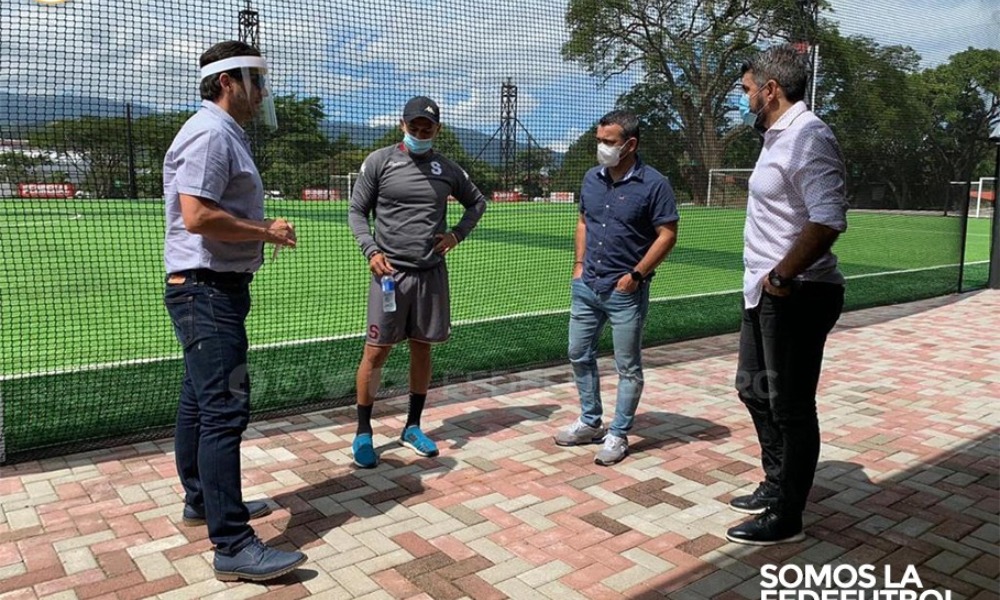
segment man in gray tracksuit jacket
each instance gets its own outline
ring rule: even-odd
[[[365,159],[352,193],[347,221],[372,271],[367,310],[366,347],[356,375],[358,426],[353,448],[355,466],[373,469],[378,463],[372,440],[371,414],[381,369],[395,344],[408,338],[410,350],[410,400],[407,420],[400,442],[422,456],[437,456],[437,446],[421,430],[420,421],[431,376],[431,344],[446,341],[450,334],[450,302],[445,254],[468,236],[486,209],[486,199],[459,165],[433,150],[433,139],[441,129],[439,108],[432,99],[420,95],[407,101],[400,124],[405,137],[402,143],[374,151]],[[466,208],[459,223],[449,231],[446,218],[449,197],[455,198]],[[382,301],[382,278],[392,278],[395,288],[395,310],[385,310]],[[374,234],[368,220],[374,212]]]

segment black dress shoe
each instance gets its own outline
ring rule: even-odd
[[[186,504],[183,511],[182,524],[189,527],[205,525],[205,520],[204,507],[197,508]],[[266,502],[260,501],[249,501],[245,503],[251,520],[268,515],[272,512],[271,508]]]
[[[250,543],[232,556],[221,555],[217,550],[214,557],[213,566],[216,578],[220,581],[236,581],[240,579],[252,581],[265,581],[277,578],[292,571],[305,562],[307,558],[303,553],[296,551],[283,551],[268,547],[257,538],[253,537]]]
[[[769,487],[765,487],[765,484],[760,484],[752,494],[733,498],[729,503],[730,508],[738,512],[748,514],[761,514],[768,508],[775,504],[777,500],[777,494]]]
[[[773,510],[769,509],[762,514],[751,520],[729,529],[726,536],[729,541],[737,543],[759,546],[767,546],[779,544],[800,542],[805,539],[800,515],[796,516],[781,515]]]

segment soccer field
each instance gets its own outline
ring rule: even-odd
[[[163,202],[28,200],[0,201],[0,212],[6,225],[0,244],[4,266],[0,270],[1,376],[9,376],[176,356],[178,351],[162,301],[162,270]],[[301,245],[264,265],[253,284],[253,308],[248,325],[254,347],[296,345],[362,334],[368,270],[346,225],[346,203],[315,203],[269,200],[267,215],[285,217],[296,225]],[[540,203],[508,204],[492,203],[474,234],[448,257],[455,325],[567,310],[576,205]],[[849,277],[954,266],[958,261],[958,219],[931,215],[902,215],[859,211],[850,213],[849,230],[835,245],[844,271]],[[682,208],[678,245],[651,285],[654,300],[710,294],[741,288],[742,209]],[[989,219],[970,219],[967,263],[988,260]],[[982,265],[970,270],[971,279],[985,278]],[[461,206],[450,208],[450,221],[460,218]]]
[[[162,299],[163,206],[159,201],[0,201],[5,226],[0,241],[0,399],[7,456],[29,456],[41,450],[168,434],[174,416],[183,368]],[[248,320],[254,415],[269,414],[311,405],[350,402],[362,341],[368,269],[346,226],[346,203],[268,202],[267,214],[289,218],[299,230],[300,246],[267,263],[252,284],[254,307]],[[435,349],[433,369],[437,384],[565,359],[575,204],[492,204],[474,234],[449,255],[454,326],[451,341]],[[682,207],[678,246],[652,282],[653,305],[643,334],[646,345],[734,330],[739,322],[743,209]],[[846,303],[848,309],[944,294],[957,289],[960,220],[932,215],[902,215],[853,211],[849,217],[849,230],[835,246],[849,281]],[[967,259],[972,286],[985,282],[989,221],[971,219]],[[382,373],[383,396],[406,391],[408,357],[405,346],[392,354]],[[461,208],[454,204],[450,221],[457,221]],[[610,349],[607,331],[600,349]]]

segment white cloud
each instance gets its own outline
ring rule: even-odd
[[[563,61],[559,51],[568,37],[564,17],[567,0],[296,0],[250,0],[260,15],[260,45],[272,65],[274,92],[320,96],[329,115],[346,120],[382,125],[397,124],[402,102],[413,94],[428,94],[440,102],[445,124],[491,132],[499,122],[499,86],[510,77],[519,87],[519,118],[552,147],[568,146],[595,115],[603,113],[636,75],[632,74],[601,91],[578,64]],[[70,93],[136,102],[165,109],[197,105],[197,57],[212,43],[235,36],[238,12],[245,0],[216,3],[197,0],[72,0],[60,6],[42,6],[31,0],[1,0],[0,5],[0,89],[22,93]],[[830,0],[843,33],[869,35],[881,43],[905,43],[917,49],[927,66],[936,65],[967,46],[998,47],[998,0]]]
[[[947,62],[949,57],[970,47],[985,48],[1000,48],[1000,4],[995,0],[877,0],[831,0],[832,19],[839,22],[842,35],[862,34],[884,45],[900,44],[912,47],[921,55],[923,68],[932,67]]]
[[[574,142],[576,142],[579,137],[585,133],[585,130],[576,128],[572,128],[560,139],[556,139],[546,142],[542,142],[542,145],[556,152],[565,153]]]

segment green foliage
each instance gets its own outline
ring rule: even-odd
[[[14,190],[19,183],[32,182],[39,182],[46,183],[53,182],[45,176],[41,168],[52,163],[47,156],[32,156],[22,152],[13,151],[0,153],[0,181],[8,184]]]
[[[586,132],[577,138],[569,147],[563,157],[560,168],[556,170],[551,180],[550,189],[557,192],[573,192],[578,199],[583,177],[588,169],[596,165],[596,124]]]
[[[645,76],[618,104],[635,108],[653,131],[676,132],[675,143],[654,153],[661,170],[680,175],[698,203],[704,200],[708,170],[722,166],[725,150],[739,134],[727,118],[732,110],[731,91],[739,76],[740,64],[764,41],[811,33],[808,16],[799,12],[798,3],[787,0],[723,0],[679,3],[674,0],[570,0],[566,15],[571,37],[562,48],[563,58],[580,63],[594,76],[606,78],[633,70],[642,72]]]
[[[970,48],[951,57],[948,63],[918,74],[914,78],[914,84],[928,107],[930,122],[926,143],[930,153],[935,159],[930,162],[937,176],[943,179],[966,180],[993,175],[993,166],[989,160],[991,145],[989,138],[991,127],[1000,120],[1000,50]]]
[[[326,188],[331,184],[332,164],[330,159],[333,147],[320,128],[326,116],[320,99],[316,97],[298,98],[292,95],[275,97],[275,110],[279,127],[274,132],[261,127],[256,128],[257,149],[255,157],[266,190],[277,190],[287,197],[298,198],[304,188]]]
[[[881,46],[869,38],[859,36],[843,37],[835,30],[824,33],[821,43],[823,58],[822,82],[819,90],[821,115],[836,133],[843,152],[849,163],[849,193],[853,196],[868,192],[874,183],[884,190],[889,207],[902,208],[908,206],[912,185],[920,179],[920,161],[913,159],[919,155],[922,139],[929,126],[929,117],[924,100],[916,92],[910,76],[918,67],[919,57],[911,48],[900,46]]]
[[[124,118],[83,117],[79,119],[56,121],[29,133],[29,140],[32,146],[60,153],[86,167],[83,188],[101,197],[111,198],[124,197],[127,191],[124,184],[129,178],[128,168],[129,150],[127,137],[124,133],[127,126]]]

